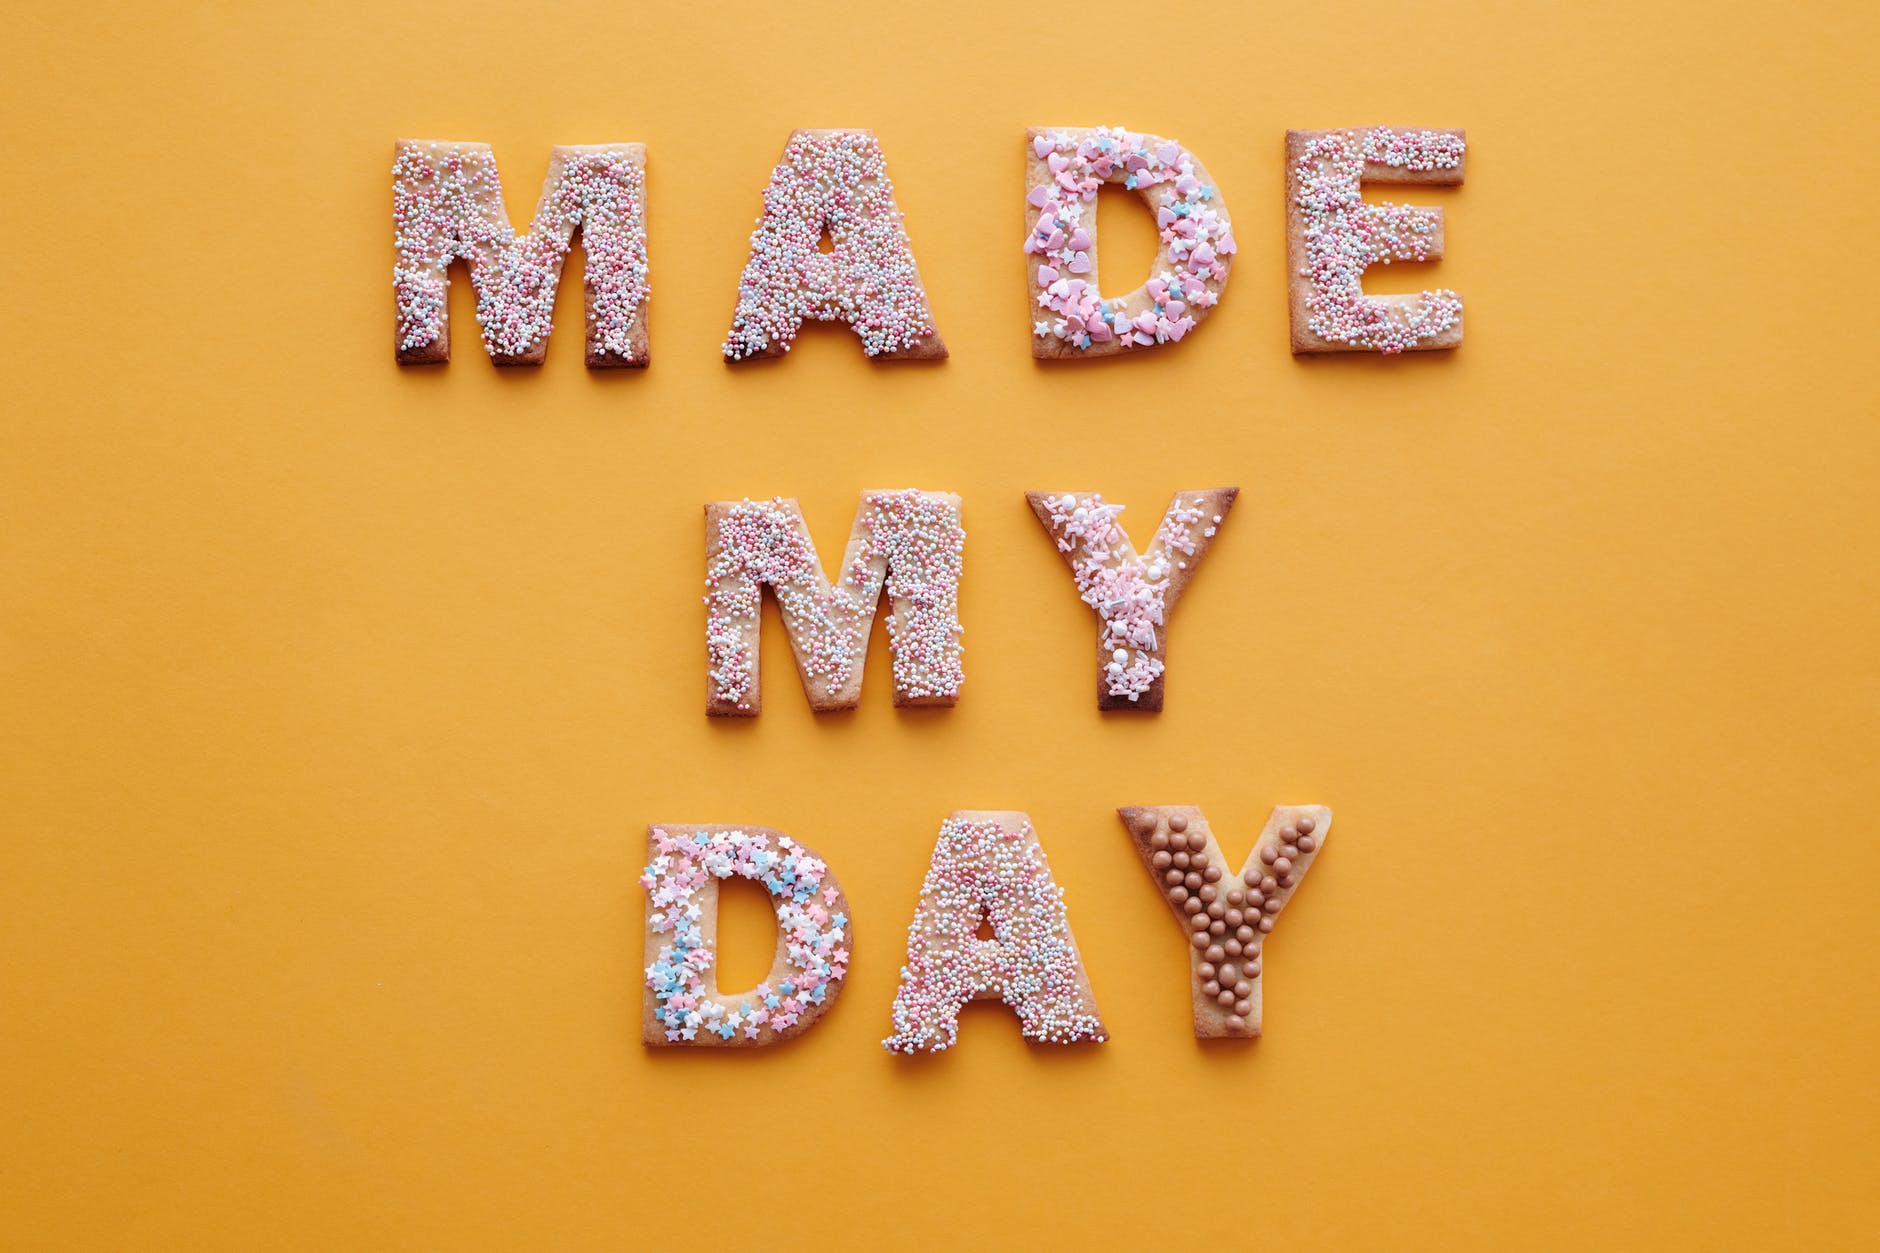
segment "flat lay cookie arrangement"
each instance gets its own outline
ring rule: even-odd
[[[954,707],[964,687],[962,588],[966,537],[959,494],[912,489],[862,491],[845,551],[830,575],[794,498],[711,501],[704,506],[706,714],[724,719],[759,716],[764,592],[774,597],[810,710],[842,715],[858,708],[871,637],[884,597],[895,707]],[[400,139],[393,174],[397,363],[406,366],[448,362],[450,266],[467,263],[484,343],[495,365],[543,364],[557,289],[577,233],[582,241],[589,367],[649,364],[645,145],[556,146],[532,225],[520,235],[509,223],[493,156],[486,144]],[[1171,138],[1114,127],[1031,128],[1024,133],[1025,284],[1037,359],[1101,358],[1176,344],[1219,306],[1239,245],[1219,183],[1194,154]],[[749,1049],[805,1033],[833,1005],[852,961],[850,908],[826,861],[771,827],[680,823],[649,827],[643,1038],[648,1047]],[[885,1046],[892,1053],[942,1052],[957,1043],[959,1011],[977,999],[1004,1002],[1034,1044],[1100,1043],[1108,1038],[1062,899],[1030,817],[1019,811],[959,811],[944,823],[919,897]],[[860,129],[797,129],[766,186],[722,356],[730,363],[788,354],[806,320],[847,324],[872,360],[947,357],[876,134]],[[1370,265],[1442,256],[1441,209],[1363,202],[1362,183],[1460,183],[1463,132],[1367,128],[1286,133],[1287,247],[1293,351],[1395,353],[1453,347],[1461,341],[1461,301],[1450,291],[1367,297],[1360,279]],[[1119,809],[1140,855],[1188,938],[1196,1038],[1258,1038],[1262,1033],[1263,941],[1324,842],[1329,809],[1281,807],[1236,878],[1196,807]],[[1177,491],[1140,552],[1120,519],[1125,507],[1092,490],[1030,490],[1025,497],[1097,621],[1097,710],[1159,713],[1163,708],[1172,613],[1218,538],[1240,494],[1235,486]],[[762,882],[772,898],[778,934],[771,973],[753,989],[722,989],[717,982],[717,882],[732,875]],[[1137,193],[1155,222],[1158,244],[1148,275],[1127,291],[1099,285],[1096,201],[1105,184]]]
[[[712,3],[184,4],[19,5],[0,43],[5,402],[0,417],[0,1253],[947,1253],[1143,1253],[1217,1237],[1265,1253],[1866,1253],[1880,1230],[1880,909],[1880,769],[1880,398],[1865,291],[1880,195],[1880,5],[1322,0],[1302,5]],[[1750,886],[1797,805],[1809,811],[1810,853]],[[1224,1170],[1215,1123],[1241,1131],[1243,1178]],[[1589,881],[1590,851],[1618,840],[1626,868]]]
[[[837,715],[858,707],[872,630],[885,597],[895,707],[953,707],[965,684],[960,589],[966,565],[962,501],[956,493],[900,489],[864,491],[833,578],[794,498],[711,501],[705,507],[707,715],[747,719],[760,715],[763,593],[775,598],[810,710]],[[545,357],[556,285],[577,228],[585,241],[590,365],[647,364],[644,146],[556,147],[534,225],[520,237],[508,224],[490,150],[481,144],[400,141],[393,174],[399,364],[449,360],[448,271],[454,259],[469,263],[485,343],[497,365],[539,364]],[[1098,358],[1178,343],[1219,305],[1239,246],[1219,184],[1194,154],[1169,138],[1112,126],[1025,131],[1026,285],[1038,359]],[[644,1041],[651,1047],[751,1048],[801,1035],[831,1006],[850,962],[848,906],[823,860],[770,828],[680,824],[650,828]],[[919,899],[886,1048],[893,1053],[943,1052],[956,1042],[960,1009],[972,1000],[1002,1000],[1036,1044],[1099,1043],[1108,1037],[1038,835],[1022,811],[959,811],[944,824]],[[846,323],[873,360],[946,357],[876,134],[856,129],[797,129],[766,188],[723,354],[728,363],[787,354],[806,320]],[[1442,255],[1441,209],[1363,202],[1362,183],[1460,183],[1463,132],[1365,128],[1286,133],[1287,245],[1293,352],[1401,352],[1453,347],[1461,341],[1461,302],[1451,291],[1367,297],[1360,280],[1370,265]],[[1331,818],[1325,807],[1279,808],[1236,881],[1198,808],[1120,809],[1141,857],[1189,937],[1196,1038],[1257,1038],[1262,1034],[1263,940],[1315,858]],[[1095,491],[1032,490],[1025,497],[1097,621],[1097,709],[1157,713],[1163,710],[1172,612],[1218,538],[1240,494],[1235,486],[1177,491],[1140,552],[1121,521],[1124,506]],[[778,940],[772,974],[748,992],[716,986],[716,881],[731,874],[764,882],[777,908]],[[1132,289],[1107,295],[1099,285],[1097,191],[1107,183],[1137,193],[1156,222],[1158,245],[1149,273]]]
[[[486,144],[399,139],[393,167],[397,362],[422,366],[449,361],[448,269],[455,258],[469,263],[485,345],[498,365],[542,364],[560,272],[577,228],[586,250],[588,365],[596,367],[647,365],[648,250],[644,210],[647,149],[638,143],[555,148],[534,223],[519,236],[508,220],[493,156]],[[1239,246],[1220,185],[1196,156],[1172,139],[1113,127],[1031,128],[1024,133],[1025,287],[1033,357],[1047,360],[1109,357],[1180,342],[1220,305]],[[722,354],[728,364],[788,354],[807,320],[846,324],[871,361],[944,359],[943,342],[876,134],[862,129],[800,129],[793,132],[764,192]],[[1368,266],[1439,259],[1445,246],[1441,208],[1363,201],[1364,183],[1446,186],[1462,183],[1464,131],[1365,127],[1285,133],[1287,289],[1293,353],[1367,352],[1384,354],[1454,348],[1462,341],[1462,299],[1447,288],[1406,295],[1365,295],[1361,279]],[[1133,288],[1105,295],[1099,285],[1097,198],[1105,184],[1133,191],[1152,215],[1159,243],[1148,274]]]

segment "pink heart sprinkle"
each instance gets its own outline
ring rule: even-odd
[[[1079,227],[1071,234],[1068,246],[1075,250],[1087,250],[1091,245],[1091,240],[1084,228]]]
[[[1052,149],[1052,145],[1047,136],[1041,134],[1033,137],[1033,147],[1035,155],[1042,160]]]

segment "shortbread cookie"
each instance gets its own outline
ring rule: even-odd
[[[894,1034],[882,1042],[887,1050],[904,1053],[939,1052],[957,1043],[958,1013],[969,1001],[999,999],[1016,1011],[1025,1039],[1043,1043],[1100,1042],[1108,1038],[1066,914],[1063,899],[1027,814],[1015,811],[957,811],[943,824],[910,928],[906,962],[893,1007]],[[977,938],[982,921],[990,926],[991,939]]]
[[[751,717],[760,712],[759,651],[762,588],[768,586],[777,598],[809,703],[817,711],[853,709],[858,702],[872,626],[884,588],[890,603],[888,630],[897,706],[950,706],[956,702],[964,679],[957,600],[964,536],[958,495],[910,490],[863,492],[837,580],[828,580],[799,506],[793,498],[706,504],[707,576],[708,714]]]
[[[1171,502],[1148,550],[1139,557],[1118,517],[1124,506],[1107,503],[1095,492],[1027,492],[1028,501],[1071,570],[1081,598],[1097,613],[1100,623],[1097,652],[1099,709],[1162,710],[1169,617],[1188,582],[1193,578],[1236,499],[1238,487],[1178,492]]]
[[[1363,201],[1362,183],[1452,185],[1463,182],[1464,131],[1378,128],[1288,131],[1286,141],[1286,185],[1291,347],[1295,354],[1346,352],[1393,353],[1451,348],[1462,342],[1462,298],[1448,289],[1427,290],[1415,295],[1364,295],[1361,278],[1368,265],[1441,258],[1443,254],[1443,209]]]
[[[1143,806],[1117,810],[1140,856],[1189,939],[1194,1028],[1196,1038],[1259,1038],[1262,1025],[1262,943],[1315,860],[1329,830],[1331,811],[1323,806],[1276,806],[1238,876],[1231,870],[1200,809],[1193,806]]]
[[[527,234],[518,235],[509,222],[494,157],[488,144],[400,139],[394,168],[396,359],[401,364],[441,363],[450,359],[449,267],[456,258],[468,262],[484,344],[497,365],[539,365],[544,361],[560,276],[576,230],[580,231],[585,252],[586,362],[590,368],[644,367],[650,358],[645,309],[649,293],[644,198],[645,146],[639,143],[555,147],[533,221]]]
[[[1027,235],[1025,244],[1029,317],[1034,358],[1102,356],[1179,341],[1215,307],[1225,286],[1236,246],[1228,213],[1213,178],[1192,154],[1173,141],[1116,128],[1033,128],[1027,131]],[[1099,288],[1096,203],[1099,187],[1107,181],[1137,191],[1155,216],[1161,240],[1147,282],[1124,295],[1105,299]]]
[[[643,1040],[647,1046],[758,1047],[801,1034],[834,1004],[847,972],[851,940],[848,902],[827,864],[805,846],[770,828],[666,823],[648,827],[648,863],[639,881],[647,893],[645,994],[643,1000]],[[718,881],[735,875],[755,881],[769,890],[777,919],[778,937],[774,962],[767,977],[748,993],[726,993],[718,987],[715,970]]]
[[[867,356],[879,360],[944,358],[947,352],[937,330],[888,176],[882,149],[873,131],[850,129],[800,129],[794,132],[764,194],[764,212],[757,222],[733,320],[721,350],[730,362],[788,353],[805,319],[845,322],[860,336]],[[818,243],[827,232],[833,249],[823,254]]]

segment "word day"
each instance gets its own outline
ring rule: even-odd
[[[835,1004],[851,964],[853,928],[849,904],[830,864],[801,842],[767,827],[656,823],[648,828],[648,860],[639,882],[646,891],[643,1041],[650,1047],[761,1048],[805,1033]],[[957,1042],[959,1011],[974,1000],[998,1000],[1013,1009],[1025,1039],[1047,1044],[1102,1043],[1108,1036],[1057,885],[1037,833],[1023,811],[958,811],[942,824],[914,910],[884,1048],[902,1054],[945,1051]],[[1185,934],[1196,1038],[1258,1038],[1262,1031],[1263,943],[1324,846],[1332,814],[1323,806],[1275,807],[1238,872],[1232,869],[1199,807],[1141,805],[1116,811],[1146,870]],[[721,989],[715,976],[718,884],[734,876],[758,882],[768,891],[776,924],[775,956],[769,973],[753,989]]]
[[[520,233],[509,222],[493,152],[485,143],[401,139],[393,168],[395,349],[400,364],[443,363],[450,358],[449,281],[453,262],[467,264],[483,345],[498,366],[540,365],[545,359],[557,287],[577,232],[582,241],[587,366],[635,369],[649,364],[645,144],[555,146],[531,225]],[[1031,128],[1024,138],[1023,233],[1013,238],[1014,300],[1022,289],[1033,355],[1042,359],[1093,358],[1158,349],[1181,341],[1220,305],[1239,246],[1223,189],[1195,155],[1174,140],[1117,128]],[[876,136],[866,129],[795,130],[766,186],[721,352],[732,363],[787,354],[806,320],[845,323],[876,361],[939,359],[947,354]],[[1442,209],[1363,200],[1363,184],[1455,185],[1463,181],[1464,131],[1368,127],[1285,133],[1287,280],[1293,353],[1373,352],[1384,354],[1454,348],[1463,338],[1462,300],[1446,288],[1405,295],[1366,295],[1360,281],[1368,266],[1440,258],[1445,248]],[[1159,242],[1148,276],[1132,290],[1108,295],[1099,283],[1097,195],[1106,183],[1136,192],[1154,216]]]

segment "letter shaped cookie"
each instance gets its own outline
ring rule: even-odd
[[[1194,156],[1174,141],[1115,128],[1031,128],[1027,133],[1027,234],[1025,246],[1033,356],[1041,359],[1102,356],[1179,341],[1215,307],[1225,287],[1236,246],[1226,208],[1214,179]],[[1148,281],[1125,295],[1104,299],[1098,282],[1096,201],[1099,186],[1108,181],[1138,192],[1155,216],[1160,242]]]
[[[762,587],[768,586],[777,598],[809,704],[817,711],[850,710],[858,704],[871,629],[884,587],[892,608],[888,628],[897,706],[954,705],[963,682],[957,598],[964,539],[958,495],[910,490],[863,492],[840,573],[833,584],[826,576],[798,504],[794,499],[711,503],[706,506],[707,578],[708,713],[717,716],[754,716],[762,710],[758,666]]]
[[[1027,814],[1015,811],[957,811],[942,825],[910,928],[907,955],[893,1009],[894,1033],[882,1042],[887,1050],[900,1053],[939,1052],[957,1043],[958,1013],[968,1001],[998,998],[1016,1011],[1025,1039],[1048,1044],[1106,1040],[1105,1029],[1066,914],[1063,899]],[[981,921],[990,925],[992,939],[978,938]]]
[[[648,827],[648,863],[639,881],[647,893],[645,993],[643,999],[643,1041],[647,1046],[757,1047],[800,1035],[834,1004],[847,971],[851,934],[847,900],[828,866],[807,847],[770,828],[665,823]],[[718,987],[715,973],[718,881],[735,875],[759,882],[770,892],[777,919],[778,941],[771,971],[757,987],[744,994],[727,994]]]
[[[732,323],[721,350],[729,363],[788,353],[805,319],[845,322],[861,337],[866,355],[877,360],[944,358],[947,354],[936,327],[888,177],[881,147],[872,131],[847,129],[795,130],[764,194],[764,214],[757,221]],[[818,249],[825,231],[833,244],[828,254]]]
[[[1294,354],[1345,352],[1393,353],[1452,348],[1462,342],[1462,301],[1455,292],[1442,288],[1413,295],[1364,295],[1361,280],[1366,267],[1395,260],[1422,261],[1443,256],[1443,210],[1362,200],[1362,183],[1453,185],[1463,182],[1464,132],[1377,128],[1286,132],[1286,179],[1291,348]]]
[[[1262,943],[1316,858],[1328,832],[1332,811],[1322,806],[1275,807],[1238,877],[1232,873],[1199,808],[1191,806],[1142,806],[1117,810],[1137,851],[1189,939],[1194,1028],[1196,1038],[1259,1038],[1262,1024]]]
[[[394,168],[396,359],[401,364],[441,363],[450,360],[449,269],[453,259],[468,262],[484,344],[497,365],[540,365],[545,357],[557,288],[575,231],[580,230],[585,253],[586,363],[591,368],[645,367],[650,357],[645,311],[649,292],[644,205],[645,147],[641,143],[554,147],[531,229],[519,236],[509,223],[494,157],[488,144],[399,140]]]
[[[1124,506],[1105,503],[1100,494],[1089,492],[1027,492],[1027,500],[1070,567],[1080,596],[1099,616],[1098,659],[1098,708],[1159,711],[1163,706],[1169,616],[1205,556],[1236,499],[1238,487],[1178,492],[1171,502],[1148,551],[1138,556],[1118,518]]]

